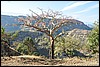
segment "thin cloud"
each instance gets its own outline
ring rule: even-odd
[[[60,11],[62,11],[69,10],[79,6],[82,5],[92,2],[93,1],[79,1],[81,2],[77,2],[64,8]]]
[[[77,13],[79,13],[86,12],[99,7],[99,4],[95,4],[97,5],[94,5],[90,7],[88,7],[88,8],[78,12],[74,12]]]
[[[25,13],[21,13],[9,12],[1,12],[2,15],[11,15],[15,16],[22,15],[27,15]]]

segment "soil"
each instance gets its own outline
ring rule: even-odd
[[[34,56],[25,55],[21,56],[15,56],[5,57],[1,57],[1,66],[99,66],[99,57],[94,57],[90,58],[86,57],[88,58],[83,58],[75,57],[71,58],[57,59],[52,60],[44,58],[45,57],[38,56]]]

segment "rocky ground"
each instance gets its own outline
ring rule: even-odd
[[[1,57],[1,66],[99,66],[99,57],[94,57],[90,58],[86,57],[88,58],[83,58],[75,57],[71,58],[57,59],[52,60],[44,58],[45,57],[33,56],[23,55],[25,56],[15,56],[5,57]]]

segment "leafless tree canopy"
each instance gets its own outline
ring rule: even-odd
[[[41,14],[36,14],[38,13],[34,12],[30,9],[29,10],[33,13],[30,17],[28,14],[26,18],[19,18],[18,21],[22,21],[24,23],[20,25],[22,25],[30,27],[30,29],[34,28],[38,30],[36,31],[40,31],[45,33],[49,36],[52,36],[55,30],[56,31],[57,30],[62,26],[66,24],[70,24],[74,23],[69,21],[72,19],[71,17],[63,16],[61,12],[57,11],[54,11],[50,9],[47,10],[49,11],[43,11],[45,10],[39,8],[37,9],[41,10]],[[35,16],[33,16],[34,13]],[[35,23],[33,23],[34,20]]]

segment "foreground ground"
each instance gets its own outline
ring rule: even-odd
[[[1,66],[99,66],[99,57],[94,57],[90,58],[86,57],[88,58],[80,58],[76,57],[70,58],[65,58],[62,60],[63,59],[58,59],[52,60],[41,57],[35,56],[31,56],[26,55],[22,56],[17,56],[5,57],[1,57]]]

